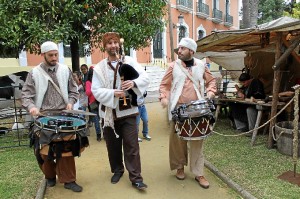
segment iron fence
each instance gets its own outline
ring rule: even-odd
[[[9,99],[4,98],[0,98],[0,108],[1,106],[0,115],[0,148],[7,148],[25,146],[29,146],[29,137],[28,139],[29,131],[29,127],[31,122],[29,114],[21,106],[20,99],[15,97],[15,90],[20,88],[20,86],[7,86],[3,87],[0,87],[0,90],[3,91],[3,89],[9,89],[14,88],[14,96]]]

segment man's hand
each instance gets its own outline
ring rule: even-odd
[[[162,98],[160,102],[161,102],[162,107],[165,108],[168,106],[169,100],[166,98]]]
[[[122,85],[122,89],[124,90],[128,90],[134,87],[134,81],[130,80],[127,80],[123,82]]]
[[[123,90],[119,90],[115,89],[114,92],[114,96],[120,98],[124,97],[125,95],[125,94]]]
[[[216,95],[212,92],[208,92],[207,95],[207,96],[209,99],[213,99],[215,96]]]
[[[34,107],[29,110],[29,111],[32,116],[38,116],[40,113],[38,108]]]
[[[73,105],[70,103],[68,103],[66,107],[66,110],[72,110],[73,109]]]

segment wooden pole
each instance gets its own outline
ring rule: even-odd
[[[276,60],[274,65],[273,68],[274,70],[278,70],[283,61],[287,60],[286,59],[297,46],[299,45],[300,41],[300,36],[298,36],[283,54]]]
[[[169,0],[168,3],[168,14],[169,28],[170,42],[171,56],[171,60],[172,62],[175,61],[174,55],[174,51],[173,36],[173,24],[172,19],[171,4],[171,0]]]
[[[274,71],[273,86],[273,92],[272,103],[271,114],[270,118],[272,118],[276,115],[277,111],[278,97],[279,90],[281,79],[281,74],[280,70],[276,70]],[[275,62],[280,58],[281,54],[282,37],[282,33],[276,33],[277,35],[276,49],[275,56]],[[267,146],[269,149],[274,147],[273,146],[274,142],[272,134],[273,126],[275,126],[276,120],[276,118],[270,122],[269,131],[268,141]]]
[[[293,131],[293,154],[294,172],[294,177],[296,177],[296,171],[298,156],[298,131],[299,113],[299,108],[298,104],[299,100],[299,92],[300,86],[298,85],[297,85],[293,87],[295,89],[294,106],[294,110]]]

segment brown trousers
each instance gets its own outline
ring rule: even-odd
[[[67,183],[71,182],[76,181],[76,175],[75,160],[73,156],[67,157],[63,157],[55,161],[53,160],[48,160],[48,156],[47,155],[43,155],[41,154],[42,159],[44,160],[44,164],[39,164],[40,168],[44,174],[46,179],[51,179],[58,177],[58,181],[61,183]]]
[[[108,152],[108,156],[112,173],[124,173],[123,157],[122,146],[124,153],[124,158],[125,166],[129,173],[129,178],[131,182],[138,182],[143,181],[141,174],[141,166],[139,149],[137,128],[136,121],[136,116],[131,116],[133,117],[124,118],[114,121],[114,125],[116,133],[120,136],[117,138],[112,128],[108,127],[104,127],[104,135]]]
[[[196,176],[203,176],[204,170],[204,165],[203,144],[203,139],[201,140],[196,140],[186,141],[182,139],[176,134],[175,129],[175,125],[173,121],[171,124],[169,142],[169,157],[170,169],[172,170],[184,168],[184,166],[187,166],[188,162],[188,155],[189,153],[190,165],[190,171]]]

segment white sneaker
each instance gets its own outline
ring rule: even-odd
[[[147,134],[148,135],[144,135],[144,139],[146,139],[148,141],[152,140],[151,139],[151,137]]]
[[[141,142],[144,141],[140,138],[138,138],[138,142]]]

